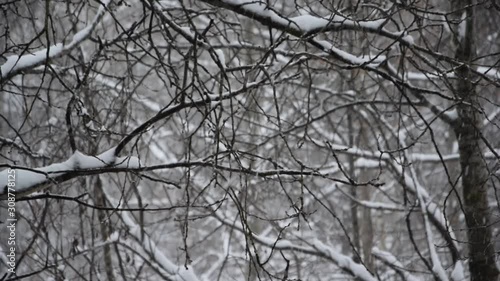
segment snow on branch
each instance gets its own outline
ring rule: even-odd
[[[72,41],[67,44],[59,43],[53,45],[35,52],[19,56],[17,55],[9,56],[4,64],[0,66],[0,81],[8,79],[21,72],[45,63],[47,60],[59,57],[69,52],[89,37],[105,13],[107,7],[112,0],[103,0],[101,5],[91,24],[82,29],[73,36]]]
[[[349,194],[342,191],[345,195],[349,197],[349,199],[354,201],[362,207],[381,211],[403,212],[408,211],[403,207],[401,207],[394,204],[391,204],[382,202],[378,202],[363,200],[358,200],[354,197],[350,196]]]
[[[460,246],[453,230],[439,206],[433,202],[429,192],[421,184],[416,177],[415,171],[412,165],[408,168],[404,167],[394,159],[390,159],[387,163],[395,178],[413,195],[418,198],[418,202],[422,212],[424,221],[425,232],[429,249],[431,256],[432,266],[431,270],[437,279],[442,280],[448,280],[446,273],[441,264],[435,248],[431,229],[429,223],[432,223],[438,230],[442,237],[446,240],[454,265],[451,275],[452,280],[460,280],[460,276],[464,276],[463,267],[460,257]],[[399,139],[399,144],[403,147],[408,147],[403,139],[396,137],[396,134],[391,125],[382,118],[381,121],[387,129],[392,131],[396,139]],[[407,160],[411,159],[409,151],[404,151],[404,158]]]
[[[123,223],[128,227],[129,233],[135,240],[148,257],[152,258],[156,266],[170,275],[173,276],[172,280],[185,281],[198,281],[199,279],[191,267],[183,266],[179,266],[175,264],[164,254],[160,250],[155,242],[150,237],[148,234],[142,232],[141,227],[134,221],[133,216],[131,216],[129,212],[119,212]],[[112,197],[109,193],[110,192],[103,187],[103,192],[108,200],[114,207],[119,208],[120,206],[120,202]]]
[[[334,14],[324,17],[319,17],[311,15],[304,15],[288,18],[281,15],[268,6],[265,1],[251,0],[201,0],[211,5],[228,9],[256,20],[263,24],[287,31],[289,33],[299,37],[310,35],[322,31],[329,31],[345,29],[350,29],[376,31],[381,29],[387,20],[383,19],[368,21],[355,21],[343,16],[339,14]]]
[[[413,177],[404,170],[396,161],[389,162],[392,168],[392,171],[397,178],[401,179],[402,183],[407,188],[409,192],[415,195],[420,194],[421,198],[420,204],[424,205],[426,207],[423,211],[429,214],[431,220],[435,226],[439,229],[442,234],[446,234],[445,239],[450,243],[449,246],[454,248],[453,251],[458,252],[459,246],[454,232],[449,225],[444,214],[436,203],[432,202],[431,197],[426,189]]]
[[[424,203],[427,200],[424,200],[423,193],[424,189],[417,184],[416,183],[415,193],[420,203],[420,207],[422,211],[423,215],[425,234],[427,240],[428,246],[429,251],[432,264],[432,271],[439,280],[444,281],[449,281],[448,277],[442,265],[437,253],[435,246],[438,243],[435,243],[432,230],[430,226],[429,218],[430,214],[427,211],[427,209]],[[413,167],[409,167],[412,177],[413,181],[415,181],[415,172]],[[427,194],[427,192],[424,193]]]
[[[304,38],[312,45],[322,50],[335,58],[347,63],[365,66],[365,68],[383,76],[387,80],[392,81],[389,77],[380,72],[376,71],[375,67],[378,62],[366,61],[360,62],[356,56],[347,53],[336,48],[325,48],[325,45],[310,36],[320,32],[347,30],[355,30],[379,35],[420,52],[430,55],[436,59],[443,60],[453,65],[458,67],[464,63],[456,60],[456,58],[449,57],[424,47],[415,44],[413,37],[405,31],[398,31],[394,32],[387,29],[383,26],[391,19],[389,18],[366,21],[358,21],[350,19],[338,13],[325,17],[318,17],[311,15],[304,15],[288,18],[278,13],[264,1],[260,0],[201,0],[201,1],[213,6],[229,10],[257,21],[263,25],[283,31],[300,38]],[[499,79],[498,72],[482,68],[477,69],[479,70],[472,69],[473,72],[481,76],[488,81],[499,85],[497,81],[491,79],[491,77]],[[407,88],[415,90],[412,86],[402,83]],[[429,91],[436,95],[441,93],[433,91]],[[376,65],[367,65],[372,63]],[[421,89],[425,93],[425,89]]]
[[[352,258],[341,253],[317,239],[315,239],[307,243],[311,246],[302,246],[296,245],[293,241],[285,239],[268,237],[251,232],[252,238],[255,242],[275,250],[287,250],[300,252],[320,257],[325,258],[331,261],[344,271],[364,281],[375,281],[377,280],[367,269],[364,265],[354,262]],[[212,214],[223,224],[237,230],[242,233],[246,234],[247,233],[241,226],[234,223],[223,218],[217,211]],[[211,206],[215,206],[213,203]]]
[[[342,30],[359,30],[376,33],[380,33],[387,19],[381,19],[369,21],[355,21],[338,14],[334,14],[327,17],[318,17],[311,15],[304,15],[288,18],[276,12],[263,1],[245,0],[201,0],[209,4],[230,10],[253,19],[267,26],[281,30],[300,38],[305,38],[320,32]],[[358,57],[336,48],[328,42],[315,40],[314,38],[307,38],[308,42],[346,63],[357,65],[373,63],[370,59],[365,59]],[[392,39],[399,39],[407,44],[409,40],[403,40],[399,35],[388,32],[386,32]],[[374,67],[386,58],[381,56],[374,62]]]
[[[404,74],[405,80],[424,81],[436,80],[440,80],[444,78],[453,79],[457,79],[457,75],[450,70],[441,72],[411,71],[407,72]],[[471,70],[478,74],[498,80],[500,79],[500,71],[496,68],[492,66],[479,66],[476,70],[472,69]]]
[[[372,253],[376,258],[380,260],[384,263],[388,265],[396,271],[403,275],[406,281],[419,281],[419,279],[418,279],[409,272],[405,270],[403,265],[395,256],[390,253],[386,251],[381,250],[377,247],[373,247],[372,249]]]
[[[370,160],[373,162],[364,164],[359,163],[359,167],[373,168],[379,167],[378,161],[384,161],[390,163],[392,159],[389,154],[384,153],[380,152],[374,152],[370,151],[354,146],[350,146],[328,143],[334,149],[336,153],[350,155],[358,157],[358,161],[366,161]],[[422,153],[414,152],[416,153],[407,152],[408,160],[412,162],[431,163],[439,163],[455,161],[459,161],[460,157],[458,153],[447,154],[440,157],[438,153]],[[490,160],[496,160],[497,158],[495,154],[500,154],[500,149],[496,149],[492,151],[485,152],[484,158]],[[454,112],[448,112],[452,114]]]
[[[290,19],[296,27],[307,33],[314,33],[325,30],[325,29],[330,30],[333,28],[340,28],[373,29],[371,30],[380,29],[384,25],[386,21],[385,19],[381,19],[370,21],[354,21],[340,15],[332,14],[331,16],[325,17],[318,17],[310,15],[304,15],[291,18]]]
[[[375,68],[379,65],[386,60],[386,57],[382,55],[363,57],[359,57],[344,51],[333,46],[330,42],[322,40],[318,40],[312,39],[311,42],[319,46],[326,52],[333,55],[344,62],[354,65],[361,65],[366,64],[371,67]]]
[[[57,178],[76,171],[85,170],[91,170],[109,167],[131,169],[135,169],[141,166],[139,159],[133,156],[129,157],[115,157],[115,148],[113,148],[97,156],[89,156],[77,151],[70,157],[66,161],[39,168],[32,169],[26,168],[15,168],[15,192],[23,194],[27,192],[32,193],[40,186]],[[0,172],[0,198],[7,193],[7,189],[8,177],[10,168]]]
[[[432,263],[432,270],[433,272],[439,280],[448,280],[447,275],[441,264],[434,245],[435,245],[433,238],[432,231],[430,227],[429,222],[433,224],[448,243],[454,263],[454,269],[451,274],[452,280],[460,280],[455,278],[457,276],[463,276],[463,267],[458,255],[460,247],[459,246],[454,231],[449,225],[443,213],[437,204],[432,201],[428,192],[418,181],[415,177],[413,168],[410,166],[410,174],[404,171],[400,165],[394,161],[389,163],[391,164],[393,171],[406,187],[413,194],[419,199],[419,204],[423,213],[425,232],[426,236]]]
[[[185,108],[199,106],[223,100],[245,92],[250,89],[257,87],[266,81],[267,78],[259,81],[248,83],[241,88],[235,91],[225,93],[221,96],[217,95],[207,95],[207,98],[196,101],[191,103],[178,105],[161,111],[138,127],[124,138],[117,146],[97,156],[89,156],[77,151],[67,160],[63,162],[50,165],[45,167],[33,169],[27,168],[16,168],[16,193],[31,193],[36,191],[47,183],[52,182],[57,182],[56,179],[67,180],[74,177],[75,172],[100,169],[110,167],[114,168],[137,169],[142,165],[137,157],[117,157],[128,142],[151,126],[153,124]],[[7,194],[7,188],[9,169],[6,169],[0,172],[0,199]]]

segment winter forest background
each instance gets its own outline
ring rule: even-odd
[[[496,264],[500,229],[499,219],[500,99],[500,5],[494,0],[375,0],[371,1],[265,0],[126,0],[74,1],[2,0],[0,4],[0,179],[0,280],[391,280],[485,281],[500,280]],[[16,171],[16,274],[7,273],[7,169]]]

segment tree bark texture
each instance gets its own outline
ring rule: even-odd
[[[458,80],[455,95],[460,101],[457,107],[458,111],[458,119],[455,126],[455,132],[459,147],[463,193],[464,212],[467,227],[469,266],[471,281],[491,281],[498,280],[499,272],[496,266],[494,246],[492,242],[492,230],[490,226],[490,213],[488,205],[488,170],[486,161],[483,154],[483,143],[481,137],[481,126],[483,117],[480,112],[481,107],[470,69],[470,64],[475,57],[474,36],[474,10],[472,0],[452,1],[453,6],[461,8],[455,18],[459,23],[456,41],[457,46],[455,56],[459,60],[465,64],[456,70]]]

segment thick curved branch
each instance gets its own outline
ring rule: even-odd
[[[192,108],[204,106],[208,105],[213,102],[219,102],[223,100],[226,100],[245,92],[248,90],[256,88],[266,82],[267,78],[265,78],[257,82],[249,83],[237,90],[230,92],[223,93],[222,95],[218,95],[206,94],[206,97],[199,100],[188,103],[182,103],[162,110],[157,114],[145,122],[135,129],[124,138],[120,142],[117,146],[115,152],[115,156],[118,156],[127,144],[137,136],[138,136],[148,129],[151,126],[155,123],[163,119],[167,118],[175,113],[187,108]],[[286,78],[282,80],[288,80]]]

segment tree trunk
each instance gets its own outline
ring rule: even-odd
[[[371,213],[371,209],[365,207],[362,211],[362,217],[363,223],[361,226],[361,236],[362,248],[364,263],[367,269],[371,272],[375,272],[372,254],[374,229],[373,226]],[[360,200],[371,200],[369,187],[362,187],[361,196]],[[367,169],[362,169],[362,175],[372,175],[372,172]],[[365,181],[365,177],[369,178],[365,176],[361,177],[361,181]],[[368,179],[370,180],[374,178],[373,177]]]
[[[455,133],[458,141],[462,174],[462,180],[465,218],[467,226],[469,257],[469,268],[471,281],[493,281],[498,280],[499,272],[496,266],[494,247],[492,240],[487,194],[488,190],[488,174],[487,165],[483,153],[481,135],[482,116],[479,111],[480,107],[478,96],[476,92],[470,67],[470,62],[475,58],[474,39],[474,18],[473,3],[469,0],[460,0],[458,4],[464,9],[459,9],[461,15],[456,15],[455,19],[463,20],[458,29],[457,47],[455,57],[465,64],[456,71],[458,81],[455,94],[461,101],[458,105],[458,119],[455,126]],[[465,20],[462,13],[466,13]]]
[[[104,263],[107,280],[114,281],[115,279],[113,271],[113,265],[111,252],[111,248],[110,244],[104,244],[103,249],[104,247]],[[107,215],[105,210],[97,210],[102,240],[104,241],[109,238],[110,233],[107,223],[105,222],[107,219]],[[103,188],[101,179],[97,176],[94,190],[96,198],[96,204],[100,206],[106,206],[106,201],[102,189]]]

